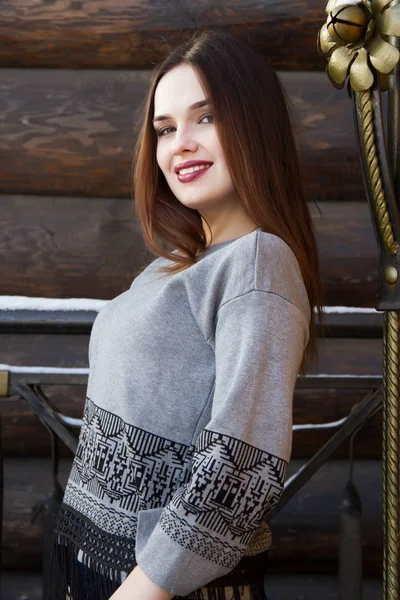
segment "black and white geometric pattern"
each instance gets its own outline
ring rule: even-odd
[[[224,567],[233,568],[261,521],[278,501],[282,492],[287,465],[286,461],[232,437],[204,429],[197,441],[192,468],[192,476],[189,482],[176,492],[168,506],[163,512],[159,522],[162,529],[179,544]]]
[[[118,537],[120,548],[122,538],[130,544],[135,539],[138,511],[165,506],[158,524],[164,532],[180,545],[224,567],[232,568],[240,558],[263,518],[276,503],[281,495],[287,464],[284,460],[235,438],[204,429],[193,446],[177,443],[125,423],[121,418],[97,406],[91,399],[87,398],[78,447],[64,498],[64,510],[71,510],[76,527],[86,523],[92,539],[101,539],[100,531],[109,536],[110,544]],[[68,519],[63,519],[63,534],[67,535]],[[80,531],[80,538],[84,540],[84,532]]]
[[[105,500],[107,504],[128,513],[137,513],[140,509],[164,506],[169,500],[173,492],[189,478],[191,457],[193,453],[193,447],[166,439],[125,423],[121,418],[95,405],[91,399],[87,398],[79,442],[70,479],[78,486],[100,500]]]

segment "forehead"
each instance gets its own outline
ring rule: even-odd
[[[156,88],[154,98],[154,114],[176,113],[181,111],[195,102],[202,100],[206,97],[199,78],[195,70],[189,65],[179,65],[164,75],[159,82]]]

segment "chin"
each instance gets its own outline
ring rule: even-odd
[[[189,208],[199,209],[204,206],[206,201],[203,196],[191,197],[183,197],[183,195],[181,195],[181,197],[176,196],[180,203],[188,207]]]
[[[184,190],[180,190],[180,194],[175,197],[181,198],[182,203],[199,203],[204,205],[204,209],[208,204],[209,206],[216,203],[221,196],[214,188],[211,195],[209,190],[203,190],[205,191],[197,190],[187,190],[187,194]]]

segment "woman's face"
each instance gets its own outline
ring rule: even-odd
[[[239,202],[217,134],[210,106],[204,105],[192,108],[193,104],[207,100],[194,68],[188,65],[179,65],[164,75],[157,85],[154,100],[154,127],[157,134],[157,162],[172,192],[181,203],[190,208],[198,210],[213,220],[219,212],[229,212],[233,206]],[[196,171],[201,175],[191,180],[189,174],[180,178],[175,168],[188,161],[205,161],[209,164],[205,170]],[[156,118],[163,115],[162,121]]]

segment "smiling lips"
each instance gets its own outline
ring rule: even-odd
[[[182,183],[187,183],[192,181],[202,176],[212,165],[210,164],[208,165],[202,165],[192,172],[185,174],[180,175],[182,174],[177,173],[178,180]]]

